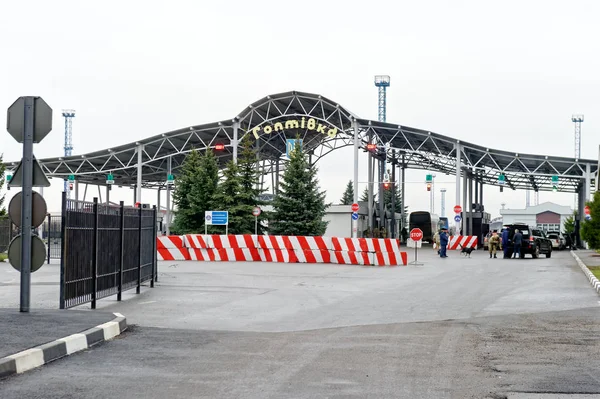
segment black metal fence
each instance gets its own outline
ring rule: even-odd
[[[14,227],[10,219],[6,216],[7,217],[0,217],[0,253],[6,252],[8,249],[11,239],[12,241],[14,230],[13,232]]]
[[[49,264],[51,259],[61,259],[61,235],[62,231],[61,226],[61,221],[62,217],[55,215],[48,215],[46,220],[42,226],[41,238],[46,242],[47,248],[47,261]]]
[[[121,300],[122,292],[135,287],[138,294],[142,283],[149,281],[152,288],[157,277],[156,246],[156,208],[149,209],[125,207],[122,202],[117,206],[98,204],[96,197],[93,202],[89,202],[66,199],[64,192],[61,226],[61,255],[60,309],[68,308],[90,302],[93,310],[96,306],[96,300],[113,295],[117,295],[117,300]]]

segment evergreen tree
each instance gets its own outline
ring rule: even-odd
[[[368,189],[368,185],[363,191],[362,195],[361,196],[360,201],[364,202],[368,202],[368,196],[369,192]]]
[[[178,234],[193,233],[202,233],[204,230],[204,215],[206,210],[213,210],[214,198],[219,180],[218,175],[218,166],[216,158],[212,150],[207,150],[202,157],[194,148],[186,157],[181,173],[177,178],[175,189],[173,196],[173,201],[177,207],[176,216],[174,222],[174,229]]]
[[[575,230],[575,219],[577,215],[577,211],[574,211],[572,215],[568,216],[565,220],[564,225],[564,234],[570,236]]]
[[[0,156],[0,217],[6,216],[6,211],[4,207],[5,195],[2,191],[4,185],[5,179],[4,180],[5,169],[4,165],[2,163],[2,156]]]
[[[252,214],[252,209],[256,206],[262,207],[266,203],[259,200],[259,196],[266,190],[261,189],[259,185],[260,178],[259,173],[256,169],[256,153],[254,147],[254,142],[250,134],[246,134],[241,141],[241,152],[238,161],[241,189],[238,199],[238,203],[246,212],[243,220],[240,225],[241,234],[254,234],[255,228],[255,218]],[[268,219],[269,213],[263,210],[258,217],[258,234],[265,234],[268,229],[264,224]]]
[[[387,189],[389,190],[384,190],[384,205],[385,209],[392,211],[391,206],[392,201],[392,197],[394,197],[394,211],[397,213],[401,213],[401,199],[402,201],[399,185],[395,185],[395,190]]]
[[[354,201],[353,202],[354,195],[353,184],[352,180],[350,180],[347,185],[340,202],[341,205],[352,205]]]
[[[244,223],[250,213],[251,217],[251,209],[248,211],[247,207],[240,202],[240,196],[242,188],[240,173],[238,165],[231,159],[227,164],[223,172],[223,179],[218,186],[217,191],[214,197],[214,204],[218,204],[219,209],[228,211],[229,216],[228,225],[228,230],[229,234],[248,234],[252,233],[248,228],[244,228]]]
[[[590,212],[591,220],[586,220],[582,221],[581,226],[581,236],[584,241],[586,241],[591,249],[600,249],[600,192],[596,191],[594,195],[593,201],[586,203],[590,208]]]
[[[270,229],[274,235],[322,236],[326,230],[328,222],[323,220],[327,209],[331,204],[325,204],[325,191],[319,191],[316,167],[308,162],[301,146],[297,144],[291,153],[289,162],[283,176],[279,190],[273,202],[274,210],[272,225]]]

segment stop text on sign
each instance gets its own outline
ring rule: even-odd
[[[410,231],[410,238],[414,241],[418,241],[422,240],[423,236],[423,233],[421,229],[415,228]]]
[[[315,130],[319,133],[326,134],[331,138],[335,138],[337,134],[337,128],[328,126],[317,122],[317,120],[313,118],[306,119],[304,116],[299,120],[288,120],[284,122],[277,122],[273,124],[273,126],[268,125],[263,127],[259,126],[252,129],[252,133],[257,140],[259,137],[259,132],[262,130],[264,134],[270,134],[273,132],[283,131],[289,129],[302,129]]]

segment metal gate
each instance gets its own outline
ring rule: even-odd
[[[117,295],[117,300],[121,300],[121,292],[134,288],[139,294],[141,285],[149,280],[152,288],[157,277],[156,246],[156,208],[149,209],[126,207],[122,201],[119,206],[98,203],[96,198],[89,202],[67,199],[64,192],[61,226],[61,255],[60,308],[64,309],[91,302],[91,308],[96,309],[96,300],[112,295]]]

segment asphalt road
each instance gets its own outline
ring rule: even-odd
[[[109,299],[98,302],[106,310],[124,313],[134,327],[120,338],[96,348],[53,363],[35,371],[0,381],[0,398],[111,398],[120,394],[134,398],[316,398],[527,398],[545,398],[540,393],[600,394],[600,299],[567,252],[553,254],[553,259],[490,260],[482,251],[465,260],[453,252],[450,259],[435,258],[432,253],[422,253],[426,265],[394,268],[357,267],[328,265],[241,264],[180,262],[162,263],[158,286],[121,303]]]

